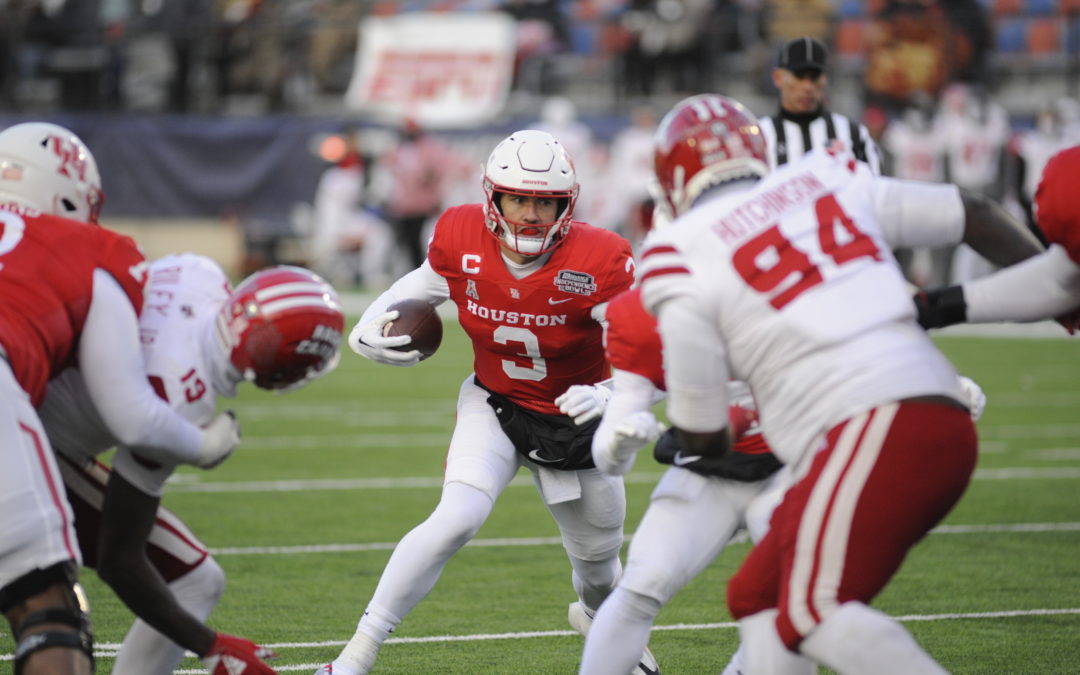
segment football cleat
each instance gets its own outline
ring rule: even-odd
[[[573,629],[582,635],[586,637],[593,621],[593,618],[583,604],[579,601],[570,604],[568,610],[568,621]],[[655,658],[647,646],[646,646],[636,667],[632,670],[630,675],[660,675],[661,671]]]
[[[332,664],[326,664],[315,671],[312,675],[333,675],[333,669]]]

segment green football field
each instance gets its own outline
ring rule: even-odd
[[[278,397],[247,387],[232,406],[243,423],[244,443],[231,459],[211,472],[186,469],[176,476],[165,499],[214,552],[229,577],[225,597],[210,619],[213,627],[274,647],[280,657],[273,664],[282,672],[308,672],[333,658],[350,636],[396,540],[428,515],[437,500],[458,385],[471,369],[471,355],[460,330],[451,322],[440,353],[411,369],[369,363],[347,351],[337,371],[303,391]],[[960,371],[982,384],[990,401],[980,426],[981,450],[978,471],[961,504],[916,550],[874,605],[901,620],[939,661],[954,673],[1080,673],[1080,367],[1080,341],[1060,339],[937,338]],[[575,673],[583,641],[566,625],[566,605],[574,600],[569,568],[554,525],[523,471],[501,499],[474,542],[451,560],[435,590],[408,616],[381,654],[377,673]],[[737,645],[737,633],[724,606],[724,585],[749,548],[737,542],[661,611],[650,644],[665,674],[717,674]],[[92,604],[100,673],[106,673],[132,616],[89,570],[83,577]],[[628,479],[628,534],[634,531],[662,468],[643,454]],[[0,641],[0,672],[10,672],[13,643],[5,625]],[[203,672],[193,657],[178,672]]]

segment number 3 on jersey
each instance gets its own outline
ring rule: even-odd
[[[780,230],[779,225],[774,225],[735,250],[732,260],[735,271],[755,290],[770,296],[770,304],[777,309],[781,309],[805,291],[821,283],[823,279],[821,269],[811,261],[808,255],[793,246]],[[882,261],[882,254],[872,239],[859,229],[833,196],[829,194],[815,202],[815,212],[818,222],[818,241],[822,252],[838,266],[862,258],[870,258],[876,261]]]
[[[523,367],[510,360],[502,360],[502,367],[505,374],[512,379],[535,381],[542,381],[547,375],[546,360],[541,356],[538,337],[530,331],[522,327],[499,326],[494,332],[494,341],[500,344],[514,342],[522,344],[526,350],[518,355],[531,360],[531,367]]]

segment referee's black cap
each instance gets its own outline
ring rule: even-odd
[[[806,70],[812,70],[820,72],[826,70],[829,53],[824,43],[815,38],[807,36],[793,39],[784,44],[779,54],[778,67],[794,72]]]

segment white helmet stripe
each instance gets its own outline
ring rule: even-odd
[[[323,294],[317,296],[309,295],[294,296],[265,302],[260,302],[260,310],[264,316],[271,316],[279,312],[300,307],[319,307],[323,308],[336,306],[332,303],[327,301]]]
[[[255,295],[257,300],[261,302],[284,295],[291,295],[304,293],[322,295],[326,294],[326,285],[313,281],[309,282],[303,281],[277,284],[256,290]]]

